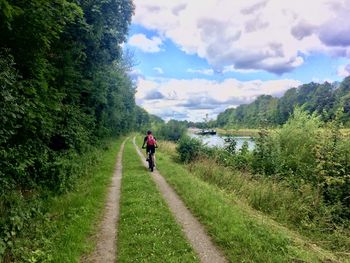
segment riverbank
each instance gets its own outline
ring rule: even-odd
[[[244,136],[257,137],[260,130],[258,129],[230,129],[216,128],[217,134],[224,136]]]
[[[240,262],[244,261],[257,262],[339,262],[337,257],[333,253],[321,248],[302,235],[280,224],[267,214],[257,210],[251,206],[246,198],[236,194],[234,188],[240,186],[230,184],[228,188],[221,187],[226,181],[219,184],[220,179],[224,174],[226,180],[231,178],[245,186],[251,182],[248,178],[234,174],[230,171],[211,160],[199,160],[185,166],[177,162],[178,158],[174,145],[161,141],[157,156],[157,167],[166,179],[175,189],[189,208],[205,226],[214,241],[225,253],[231,262]],[[274,192],[274,188],[264,189],[263,193],[259,193],[261,189],[256,182],[257,189],[247,186],[250,190],[255,192],[255,199],[264,203],[261,194]],[[289,200],[288,205],[295,203]],[[306,213],[299,213],[300,217]],[[200,165],[202,161],[206,166]],[[278,202],[279,197],[274,196]],[[140,137],[137,144],[141,143]],[[275,207],[271,204],[271,208]]]
[[[236,149],[241,149],[244,144],[244,143],[248,143],[248,149],[252,151],[255,147],[255,143],[252,137],[250,136],[245,136],[225,135],[199,135],[191,133],[189,133],[190,137],[198,139],[205,145],[211,147],[217,147],[222,148],[226,147],[228,144],[227,138],[231,138],[235,138],[234,139],[236,143]]]
[[[284,182],[270,177],[264,178],[260,176],[255,176],[248,171],[244,171],[230,167],[226,167],[213,158],[202,156],[184,166],[176,161],[179,157],[176,151],[176,146],[168,142],[160,142],[157,158],[157,167],[178,192],[185,199],[190,198],[188,206],[193,209],[198,216],[208,224],[209,232],[219,244],[233,244],[231,238],[240,239],[240,235],[236,236],[238,229],[224,237],[222,231],[228,231],[231,227],[230,221],[226,221],[226,216],[230,214],[232,209],[238,208],[248,219],[256,219],[269,229],[274,229],[273,233],[282,233],[289,237],[286,243],[295,245],[302,250],[317,254],[316,258],[309,254],[304,262],[349,262],[348,251],[349,240],[348,229],[340,224],[336,225],[329,218],[333,208],[320,202],[317,205],[318,196],[317,191],[308,184],[301,184],[297,190]],[[256,251],[252,256],[251,245],[256,249],[257,244],[261,247],[272,248],[266,244],[267,236],[256,237],[247,230],[241,230],[252,239],[247,243],[243,240],[235,245],[240,246],[241,242],[245,243],[245,248],[250,258],[256,257],[252,262],[259,262],[270,252]],[[208,206],[214,202],[210,197],[210,190],[203,185],[204,182],[214,188],[216,193],[226,194],[230,205],[227,207],[222,203],[216,205],[215,215],[211,215],[211,210]],[[195,179],[201,181],[201,186],[190,185],[191,193],[181,193],[187,184],[194,183]],[[196,197],[192,196],[198,194],[200,188],[204,191],[207,197]],[[191,203],[200,199],[207,200],[205,205]],[[218,216],[218,207],[225,207],[223,216]],[[238,213],[236,210],[230,218],[234,221]],[[280,247],[275,241],[269,240],[268,242],[274,243],[273,247]],[[223,251],[231,251],[231,247],[224,246]],[[272,255],[270,262],[274,262],[277,255]],[[201,211],[202,206],[206,209],[202,216]],[[266,232],[259,227],[256,232]],[[282,262],[291,255],[284,255]],[[216,195],[215,200],[221,199]],[[240,158],[240,163],[245,160]],[[292,262],[297,258],[292,257]],[[236,221],[235,226],[239,228]],[[226,228],[222,229],[223,224]],[[193,189],[198,189],[194,192]]]
[[[215,131],[216,129],[218,135],[227,136],[244,136],[257,137],[259,133],[260,129],[231,129],[215,128]],[[348,128],[343,128],[345,129],[340,129],[341,134],[346,138],[350,138],[350,129]],[[278,128],[269,128],[270,132],[272,130],[278,130]]]
[[[218,135],[223,136],[242,136],[257,137],[259,132],[259,129],[233,129],[215,128],[211,128],[216,131]],[[201,129],[197,128],[190,127],[189,129],[188,127],[188,132],[195,134],[201,131]]]

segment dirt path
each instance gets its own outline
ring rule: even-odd
[[[116,252],[117,224],[119,216],[119,207],[120,193],[122,173],[122,157],[126,140],[122,144],[119,151],[117,159],[116,167],[114,173],[111,184],[108,191],[108,196],[102,221],[101,220],[99,231],[97,235],[97,242],[95,250],[91,255],[81,261],[84,262],[95,262],[112,263],[116,262]]]
[[[185,235],[190,242],[193,248],[200,258],[201,262],[206,263],[216,263],[227,262],[227,261],[219,250],[214,246],[202,225],[198,221],[191,213],[186,207],[179,197],[160,174],[156,169],[152,174],[152,176],[169,207],[176,219],[179,224],[181,225]],[[148,167],[147,163],[139,148],[136,144],[134,137],[133,142],[135,147],[145,166]]]

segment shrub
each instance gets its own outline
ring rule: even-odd
[[[270,132],[266,130],[261,130],[257,139],[256,140],[256,146],[254,152],[254,156],[252,165],[255,172],[267,175],[280,175],[289,179],[305,180],[311,182],[313,178],[316,166],[316,161],[314,153],[315,146],[319,140],[319,131],[322,123],[316,115],[310,115],[306,112],[298,108],[296,108],[293,115],[288,121],[288,122],[275,132]]]
[[[181,161],[187,163],[197,158],[203,148],[202,142],[197,139],[187,136],[183,136],[179,141],[176,149],[179,154],[179,157]]]
[[[332,211],[333,216],[333,220],[339,221],[350,216],[350,200],[349,196],[350,184],[350,141],[343,139],[340,131],[341,127],[340,123],[337,119],[324,125],[316,114],[310,114],[297,108],[294,112],[293,116],[277,131],[273,133],[264,130],[260,131],[259,136],[256,140],[256,147],[253,154],[252,167],[254,172],[262,174],[266,176],[278,176],[286,181],[297,190],[306,185],[311,185],[317,193],[314,197],[314,201],[316,206],[323,202],[337,208]]]
[[[349,194],[350,188],[350,141],[342,138],[340,130],[341,126],[337,118],[336,120],[329,122],[320,134],[320,138],[318,143],[315,148],[316,165],[315,178],[319,191],[321,191],[326,202],[330,204],[339,204],[337,211],[334,211],[334,215],[339,216],[342,218],[350,218],[350,198]]]
[[[252,159],[252,155],[250,151],[249,150],[249,146],[247,141],[245,141],[242,146],[237,153],[235,157],[235,166],[239,169],[245,170],[249,170],[249,167],[251,163]]]
[[[314,174],[316,166],[315,163],[316,163],[314,151],[315,147],[319,140],[319,131],[322,125],[320,118],[314,114],[311,115],[304,111],[298,108],[296,108],[293,115],[283,127],[279,131],[274,134],[274,140],[277,147],[276,151],[277,153],[276,172],[282,174],[295,175],[302,179],[310,182],[314,180]]]
[[[258,136],[255,140],[255,148],[253,152],[252,166],[253,172],[268,175],[274,174],[276,170],[275,160],[274,155],[276,153],[275,144],[268,130],[262,130],[258,132]]]
[[[237,152],[236,151],[237,141],[233,138],[235,137],[229,137],[228,139],[228,143],[225,147],[225,150],[229,153],[233,155]]]

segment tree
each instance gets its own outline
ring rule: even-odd
[[[120,45],[126,38],[127,31],[134,8],[132,0],[78,1],[59,0],[47,1],[38,0],[28,1],[21,0],[13,1],[0,0],[0,23],[0,40],[1,88],[2,124],[0,138],[0,150],[2,154],[2,180],[11,178],[11,188],[33,188],[37,183],[49,187],[56,185],[64,188],[59,179],[49,175],[52,171],[52,164],[70,151],[81,152],[85,146],[94,143],[102,137],[121,134],[134,128],[135,116],[134,86],[123,67],[122,51]]]
[[[216,123],[220,127],[242,127],[255,128],[263,126],[271,127],[284,124],[293,113],[294,107],[301,107],[310,113],[315,113],[321,116],[322,120],[327,122],[333,120],[338,109],[342,108],[347,114],[348,96],[350,92],[350,77],[344,79],[341,83],[330,83],[326,82],[322,84],[312,82],[307,84],[303,84],[297,88],[292,88],[286,91],[284,95],[280,98],[274,98],[269,95],[261,95],[256,100],[249,104],[241,105],[236,108],[228,109],[218,115]],[[342,118],[343,123],[349,125],[350,116],[344,114]]]

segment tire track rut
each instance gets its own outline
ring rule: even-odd
[[[97,240],[96,247],[93,253],[81,261],[84,262],[112,263],[116,262],[117,245],[117,226],[119,217],[120,203],[121,182],[122,174],[122,158],[125,144],[127,139],[122,143],[117,158],[116,166],[112,180],[110,187],[109,185],[108,195],[105,207],[104,215],[102,220],[100,224],[99,232],[97,234]]]
[[[171,211],[175,217],[177,222],[181,225],[184,233],[187,238],[195,251],[198,255],[202,263],[221,263],[228,262],[223,255],[213,243],[203,227],[187,208],[175,191],[168,184],[158,171],[154,170],[151,174],[153,179],[157,185],[158,188],[163,196]],[[144,159],[144,157],[135,142],[135,137],[133,143],[144,165],[148,167],[147,163]]]

